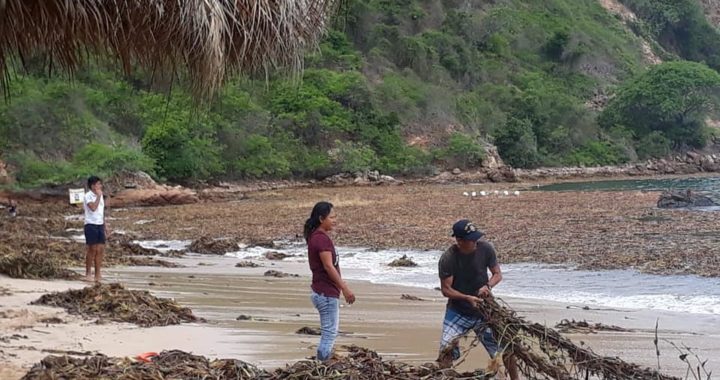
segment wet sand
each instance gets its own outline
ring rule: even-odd
[[[0,337],[18,334],[28,337],[0,343],[0,379],[18,379],[24,370],[48,354],[43,349],[101,352],[111,356],[134,356],[143,352],[179,349],[214,358],[236,358],[271,369],[313,355],[319,337],[295,334],[296,329],[306,326],[317,327],[317,317],[309,299],[309,279],[306,264],[262,261],[262,268],[234,268],[237,259],[204,256],[175,260],[190,266],[186,268],[121,268],[108,270],[107,281],[118,281],[134,289],[146,289],[161,297],[173,297],[183,305],[191,307],[197,315],[208,319],[207,323],[165,327],[141,328],[129,324],[113,323],[102,325],[67,314],[61,309],[27,305],[45,292],[86,286],[78,282],[17,280],[0,277],[0,286],[10,289],[12,296],[0,296],[0,311],[6,318],[0,319]],[[528,319],[552,326],[564,318],[604,323],[635,330],[631,332],[600,332],[596,334],[567,334],[576,344],[582,341],[600,354],[619,357],[645,366],[658,367],[653,343],[655,322],[658,318],[662,372],[684,377],[685,366],[666,339],[691,347],[704,359],[709,357],[708,368],[717,368],[720,355],[720,316],[636,310],[596,310],[568,309],[566,304],[506,297],[508,304]],[[341,308],[341,335],[336,345],[355,344],[378,351],[383,357],[415,363],[431,362],[436,356],[445,301],[438,291],[351,281],[351,287],[359,299],[356,304]],[[485,368],[487,357],[481,347],[474,350],[460,369]],[[301,278],[271,278],[261,276],[267,268],[300,274]],[[57,325],[38,323],[38,318],[57,315],[67,323]],[[404,293],[420,297],[428,301],[406,301],[399,298]],[[252,316],[254,321],[236,321],[240,314]],[[198,266],[199,261],[210,265]]]

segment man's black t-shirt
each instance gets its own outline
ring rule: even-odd
[[[441,257],[439,263],[439,276],[441,280],[453,276],[452,288],[464,294],[477,296],[480,289],[488,283],[488,270],[497,265],[496,253],[494,248],[491,243],[482,240],[477,243],[475,251],[469,254],[464,254],[460,252],[458,246],[454,245],[447,250]],[[479,313],[468,301],[448,300],[448,306],[462,315],[475,316]]]

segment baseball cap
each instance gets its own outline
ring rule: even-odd
[[[476,241],[480,239],[485,234],[478,230],[474,223],[466,219],[462,219],[464,220],[460,220],[453,225],[453,232],[452,236],[460,239],[472,241]]]

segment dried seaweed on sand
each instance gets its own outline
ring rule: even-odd
[[[133,323],[143,327],[160,326],[179,324],[183,322],[197,322],[202,320],[194,315],[190,309],[180,306],[173,300],[158,298],[146,291],[128,290],[119,284],[96,284],[98,285],[77,290],[71,290],[46,294],[31,304],[52,306],[65,308],[70,314],[80,315],[84,317],[106,319],[121,322]]]
[[[14,278],[35,279],[75,279],[80,277],[78,274],[65,268],[62,262],[48,255],[44,252],[27,250],[17,253],[7,254],[0,256],[0,273]]]
[[[243,361],[226,359],[213,360],[176,350],[162,352],[147,363],[119,358],[110,358],[102,355],[81,359],[64,356],[48,356],[29,370],[22,380],[71,379],[77,380],[106,379],[134,380],[139,379],[196,379],[211,380],[230,379],[249,380],[318,379],[390,380],[405,379],[409,380],[432,379],[483,379],[490,378],[480,371],[464,373],[459,373],[451,369],[440,369],[433,363],[417,366],[396,362],[383,360],[377,353],[360,347],[346,347],[348,354],[325,363],[314,360],[303,360],[271,372],[265,371]]]

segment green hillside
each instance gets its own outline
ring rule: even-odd
[[[710,132],[704,121],[713,110],[720,79],[720,33],[709,24],[696,0],[621,0],[638,18],[631,23],[605,9],[598,0],[479,1],[441,0],[348,0],[318,50],[308,55],[303,77],[235,78],[226,85],[213,102],[198,106],[190,97],[182,78],[171,81],[140,70],[125,78],[100,58],[70,81],[59,72],[49,76],[41,55],[27,61],[24,68],[15,67],[8,102],[0,105],[0,158],[14,167],[19,187],[64,183],[95,173],[105,176],[119,169],[144,170],[161,179],[179,182],[218,179],[321,177],[342,171],[374,169],[397,175],[425,175],[437,168],[471,168],[481,163],[487,143],[496,145],[505,162],[517,167],[615,164],[667,154],[672,150],[703,146]],[[650,69],[653,56],[670,62]]]

